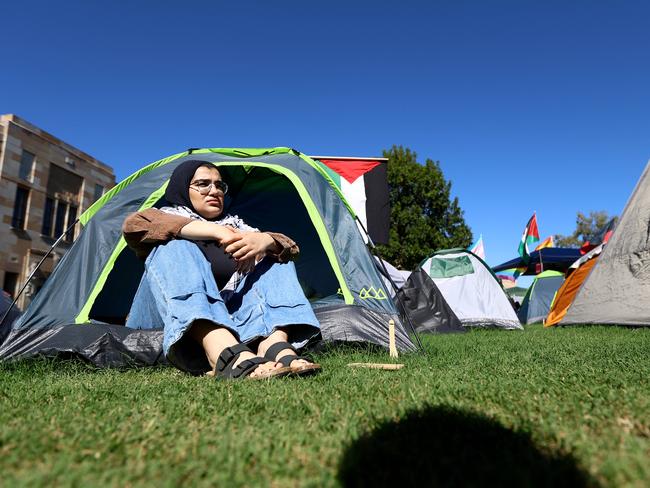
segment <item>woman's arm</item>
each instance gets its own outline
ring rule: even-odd
[[[124,237],[129,247],[140,257],[144,259],[155,246],[164,242],[177,238],[182,228],[193,220],[189,218],[165,213],[155,208],[152,208],[131,214],[125,219],[122,229]]]
[[[209,240],[213,239],[220,243],[223,239],[231,237],[234,232],[231,228],[163,212],[155,208],[151,208],[129,215],[123,225],[123,235],[129,247],[134,250],[139,257],[145,258],[155,246],[173,239],[182,238],[197,240]]]
[[[234,237],[235,232],[232,228],[205,221],[193,220],[181,228],[179,234],[180,237],[193,240],[214,240],[221,244],[224,240]]]
[[[294,260],[299,256],[300,250],[298,244],[290,238],[282,233],[270,232],[264,232],[275,240],[275,245],[268,252],[276,259],[281,262],[286,262]]]

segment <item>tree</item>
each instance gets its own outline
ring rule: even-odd
[[[457,197],[450,201],[451,182],[446,181],[438,162],[427,159],[424,165],[418,163],[416,153],[401,146],[394,146],[383,154],[388,158],[388,172],[389,196],[391,208],[390,227],[390,240],[387,246],[378,246],[382,257],[402,269],[412,269],[433,251],[446,248],[461,247],[465,248],[472,243],[472,232],[466,224]]]
[[[581,212],[577,212],[576,221],[576,229],[572,234],[567,236],[563,235],[556,235],[554,239],[556,247],[567,247],[578,248],[588,241],[593,242],[598,238],[600,233],[612,218],[616,219],[617,217],[609,216],[606,211],[590,211],[588,217]]]

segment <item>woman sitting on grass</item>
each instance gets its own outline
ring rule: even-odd
[[[186,161],[173,170],[164,198],[173,206],[160,209],[151,208],[128,216],[123,225],[123,234],[129,246],[142,258],[146,257],[145,270],[131,308],[126,325],[133,328],[164,328],[163,349],[168,360],[180,369],[196,374],[204,373],[209,369],[215,376],[225,378],[267,378],[291,374],[302,375],[318,372],[320,366],[296,355],[297,348],[319,333],[319,324],[298,282],[292,260],[299,254],[298,245],[283,234],[259,231],[247,225],[238,216],[222,215],[227,187],[216,167],[203,161]]]

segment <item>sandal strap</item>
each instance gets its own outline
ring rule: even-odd
[[[276,361],[276,357],[282,350],[289,349],[296,353],[296,349],[288,342],[279,342],[270,346],[266,352],[264,357],[269,360]]]
[[[220,373],[225,373],[227,369],[228,371],[232,370],[232,366],[242,352],[252,352],[249,347],[244,344],[240,343],[240,344],[225,348],[221,353],[218,358],[215,368],[215,374]]]
[[[235,379],[244,377],[250,375],[260,364],[264,364],[270,362],[262,358],[256,357],[249,359],[245,360],[238,364],[235,368],[231,368],[229,377]]]
[[[255,357],[241,361],[236,367],[234,364],[241,353],[251,350],[246,346],[241,344],[227,349],[220,355],[218,364],[215,373],[216,378],[233,379],[239,379],[249,375],[261,364],[265,364],[269,362],[266,358]]]
[[[285,367],[290,367],[291,363],[292,362],[296,360],[304,360],[309,362],[313,362],[308,358],[303,356],[293,355],[287,355],[280,358],[276,361],[280,363]]]

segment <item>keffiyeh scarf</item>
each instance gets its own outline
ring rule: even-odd
[[[166,206],[159,209],[166,213],[186,217],[195,220],[199,220],[213,223],[217,225],[228,226],[243,232],[259,232],[259,229],[253,227],[248,225],[240,218],[236,215],[232,215],[228,214],[218,220],[210,221],[204,218],[187,206],[177,205],[172,206]],[[231,277],[221,291],[234,291],[238,286],[241,281],[245,278],[246,274],[236,271]]]

